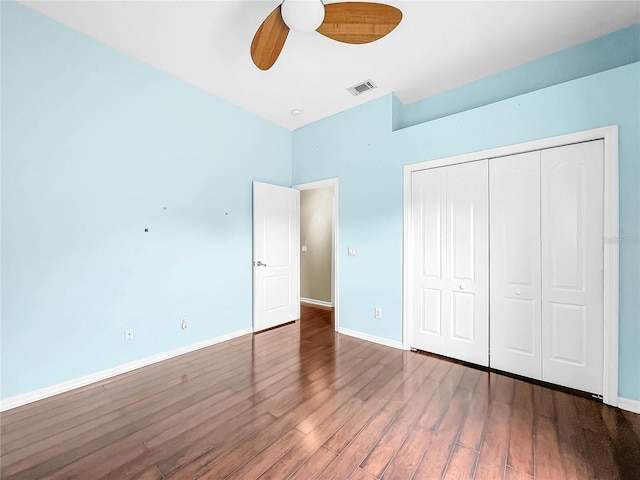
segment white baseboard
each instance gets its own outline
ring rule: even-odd
[[[143,367],[204,348],[248,334],[252,333],[252,328],[247,328],[207,340],[175,349],[115,367],[97,372],[75,379],[5,399],[0,401],[0,412],[14,408],[62,393],[97,382]]]
[[[640,400],[629,399],[620,397],[618,399],[618,408],[626,410],[635,413],[640,414]]]
[[[338,327],[336,332],[371,342],[399,349],[404,349],[401,341],[397,341],[391,340],[373,335],[340,327]]]
[[[333,306],[332,302],[330,302],[302,297],[300,297],[300,299],[301,303],[319,306],[321,307],[325,307],[332,308]]]

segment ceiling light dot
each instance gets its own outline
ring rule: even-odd
[[[302,111],[299,109],[294,109],[290,112],[292,116],[297,116],[301,115]]]

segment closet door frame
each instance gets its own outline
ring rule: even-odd
[[[619,197],[618,160],[618,125],[613,125],[595,129],[583,131],[470,153],[427,161],[404,166],[403,249],[403,348],[408,350],[410,346],[411,330],[411,323],[408,317],[413,293],[409,267],[415,262],[409,247],[411,235],[411,174],[416,171],[494,158],[595,140],[604,140],[604,287],[603,298],[604,302],[603,369],[603,403],[618,407],[618,359],[619,337]]]

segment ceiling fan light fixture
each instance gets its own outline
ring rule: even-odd
[[[292,30],[299,32],[313,32],[321,25],[324,19],[325,13],[324,5],[321,0],[284,0],[281,6],[281,11],[282,17],[286,25]]]

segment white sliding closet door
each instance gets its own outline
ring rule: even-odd
[[[411,346],[423,350],[446,356],[446,335],[444,322],[446,313],[445,303],[446,293],[446,255],[445,251],[446,237],[446,181],[447,177],[445,168],[428,169],[412,173],[412,221],[411,251],[414,261],[411,267],[413,284],[412,292],[411,337]]]
[[[447,355],[484,366],[488,366],[488,340],[489,327],[488,320],[489,278],[488,261],[489,257],[488,210],[488,160],[475,162],[447,167],[447,277],[447,311],[448,326]]]
[[[490,357],[491,367],[536,379],[542,379],[541,340],[541,276],[540,215],[540,151],[493,159],[489,162],[490,196]]]
[[[484,160],[470,163],[419,171],[412,174],[412,225],[411,250],[414,260],[412,268],[411,346],[417,348],[485,366],[488,366],[488,162]]]
[[[542,302],[543,380],[600,395],[603,390],[603,151],[604,146],[601,140],[550,149],[541,151]]]

